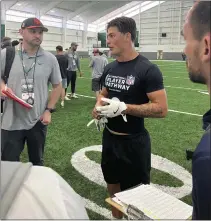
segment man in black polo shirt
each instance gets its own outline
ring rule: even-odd
[[[64,107],[65,94],[65,90],[67,87],[67,75],[68,61],[67,57],[64,55],[63,51],[63,47],[61,46],[57,46],[56,49],[56,53],[57,51],[56,57],[58,61],[60,69],[62,80],[62,84],[61,101],[61,107]]]
[[[210,76],[211,54],[211,48],[210,42],[211,32],[210,28],[211,5],[211,1],[201,1],[196,3],[190,10],[187,15],[183,29],[183,33],[186,44],[184,51],[187,57],[189,76],[191,81],[198,83],[206,84],[210,94]],[[203,117],[203,128],[205,131],[193,155],[192,162],[192,171],[193,187],[192,191],[193,209],[193,214],[192,218],[195,220],[211,220],[211,156],[210,158],[211,150],[210,135],[211,113],[210,109]]]
[[[104,86],[93,111],[93,117],[99,119],[101,115],[105,115],[108,119],[103,135],[103,145],[101,165],[105,181],[107,182],[108,191],[111,196],[116,193],[135,186],[142,183],[145,184],[150,184],[151,154],[151,145],[149,133],[144,126],[144,117],[162,118],[166,116],[167,112],[167,100],[166,93],[164,88],[162,74],[156,65],[151,63],[148,59],[137,53],[134,47],[134,43],[136,36],[136,23],[132,18],[120,17],[109,22],[107,28],[107,43],[112,55],[117,59],[106,66],[102,77]],[[117,218],[121,218],[122,214],[112,207],[113,216]]]

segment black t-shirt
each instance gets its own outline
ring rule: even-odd
[[[102,78],[103,86],[107,88],[108,94],[108,98],[116,97],[127,104],[134,104],[138,105],[148,103],[149,101],[147,94],[159,90],[164,89],[162,73],[156,65],[151,63],[149,60],[141,55],[138,55],[135,59],[125,62],[120,62],[116,61],[112,62],[106,66]],[[137,117],[131,115],[127,115],[127,122],[124,121],[121,115],[113,118],[108,118],[108,122],[107,124],[108,128],[114,131],[122,133],[127,133],[131,134],[140,133],[145,131],[143,118]]]
[[[56,57],[58,61],[60,68],[61,75],[62,79],[67,78],[67,71],[68,65],[68,61],[67,57],[64,56],[66,55],[56,55]]]

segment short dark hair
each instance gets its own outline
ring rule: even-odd
[[[12,40],[12,46],[16,46],[20,43],[19,42],[18,40],[14,40],[13,42]]]
[[[56,50],[61,51],[63,51],[63,47],[59,45],[59,46],[56,47]]]
[[[124,34],[128,33],[128,31],[131,35],[131,38],[132,42],[135,42],[136,36],[136,23],[134,19],[128,17],[122,16],[123,17],[119,17],[112,20],[107,24],[107,30],[111,27],[117,27],[120,32]]]
[[[9,37],[5,37],[7,36],[3,37],[2,42],[9,41],[11,41],[11,38]]]
[[[193,10],[190,15],[190,23],[192,27],[194,36],[197,40],[201,40],[205,34],[210,32],[210,24],[211,2],[209,1],[200,1],[194,4],[196,5],[193,6]]]

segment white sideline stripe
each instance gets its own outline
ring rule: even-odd
[[[200,89],[188,88],[180,87],[168,86],[164,86],[168,88],[179,89],[189,90],[196,91],[200,91],[198,90],[202,91],[206,91],[205,92],[207,91]]]
[[[192,113],[179,111],[168,109],[168,111],[176,113],[179,113],[189,115],[202,117],[203,115],[196,114]]]
[[[168,86],[164,86],[167,88],[180,89],[188,90],[197,91],[201,91],[208,92],[205,90],[201,89],[187,88],[182,87]],[[92,78],[80,77],[84,79],[89,79],[89,80]],[[166,77],[168,76],[164,76],[162,77]]]
[[[183,114],[189,115],[202,117],[203,115],[196,114],[192,113],[179,111],[175,110],[168,109],[169,112],[171,112]],[[89,96],[85,95],[77,94],[77,96],[79,96],[87,98],[96,99],[96,97]]]
[[[200,93],[204,94],[209,95],[209,92],[201,91],[197,91]]]
[[[175,62],[178,63],[176,62],[185,63],[185,61],[173,60],[149,60],[151,61],[164,62],[162,61],[167,62]]]

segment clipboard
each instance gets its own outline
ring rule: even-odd
[[[3,89],[5,90],[2,90],[2,93],[9,97],[11,99],[18,103],[24,107],[28,109],[31,109],[33,106],[29,104],[25,101],[18,97],[13,93],[11,93],[7,90]]]
[[[150,220],[169,219],[180,219],[187,220],[191,219],[192,215],[192,207],[178,199],[156,188],[151,185],[137,185],[139,186],[114,194],[114,197],[106,199],[106,202],[113,206],[120,211],[127,215],[129,219],[135,220],[140,219],[146,220],[146,219]]]

